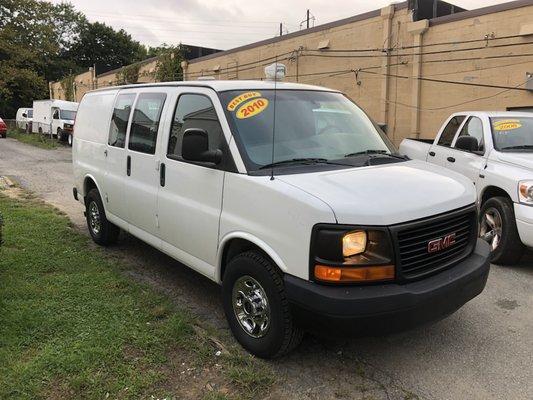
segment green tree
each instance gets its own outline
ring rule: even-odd
[[[81,24],[78,38],[73,44],[68,53],[68,57],[76,61],[77,65],[85,69],[94,65],[96,66],[96,73],[100,74],[147,58],[147,49],[138,42],[133,40],[129,34],[123,30],[116,31],[112,28],[102,23],[97,22],[93,23],[85,22]]]
[[[148,51],[158,57],[155,70],[155,79],[160,82],[183,80],[183,73],[181,65],[183,58],[182,45],[174,46],[163,45],[163,46],[156,48],[152,48]]]

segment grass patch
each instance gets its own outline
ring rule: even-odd
[[[198,321],[178,309],[163,296],[119,272],[126,267],[93,246],[86,237],[71,228],[68,219],[53,208],[29,197],[22,199],[7,198],[0,190],[0,211],[4,217],[3,243],[0,247],[0,399],[74,398],[95,399],[114,398],[127,399],[175,397],[179,398],[242,399],[250,398],[259,390],[264,393],[273,382],[273,374],[267,364],[248,355],[236,347],[231,340],[214,336],[209,327],[199,327]],[[224,354],[214,355],[220,347]]]
[[[51,138],[48,136],[36,133],[26,133],[18,130],[12,129],[7,132],[7,137],[15,139],[23,143],[35,146],[44,149],[49,149],[47,150],[55,149],[60,146],[60,145],[55,138]]]

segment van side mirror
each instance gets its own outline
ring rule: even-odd
[[[466,151],[473,152],[478,152],[479,150],[479,145],[478,141],[475,137],[469,136],[462,136],[456,139],[455,148]]]
[[[22,113],[22,117],[27,118],[27,114],[26,113]]]
[[[213,163],[214,164],[219,164],[222,160],[222,152],[220,149],[214,150],[209,150],[208,134],[204,129],[191,128],[184,131],[182,142],[182,158],[188,161]]]

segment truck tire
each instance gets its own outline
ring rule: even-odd
[[[492,197],[482,205],[480,213],[480,237],[488,242],[491,247],[491,261],[495,264],[513,265],[519,262],[526,247],[521,242],[517,229],[513,206],[511,200],[505,197]]]
[[[62,142],[63,140],[63,136],[62,132],[60,128],[58,128],[57,131],[57,140],[58,142]]]
[[[294,349],[300,342],[302,338],[302,331],[294,325],[292,316],[286,296],[282,277],[273,263],[266,257],[258,251],[248,251],[238,255],[229,261],[223,278],[222,291],[223,303],[225,314],[231,329],[238,342],[247,350],[258,357],[268,359],[280,357]]]
[[[86,208],[86,218],[89,231],[94,242],[103,246],[107,246],[116,242],[120,232],[119,228],[107,220],[104,207],[99,193],[97,189],[91,189],[87,195],[85,200]]]

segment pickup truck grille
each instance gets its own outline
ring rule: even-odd
[[[452,266],[470,254],[474,247],[477,236],[477,215],[475,206],[458,210],[442,215],[425,219],[410,223],[395,226],[393,232],[398,258],[399,269],[398,274],[400,279],[409,280],[417,279],[437,272]]]

